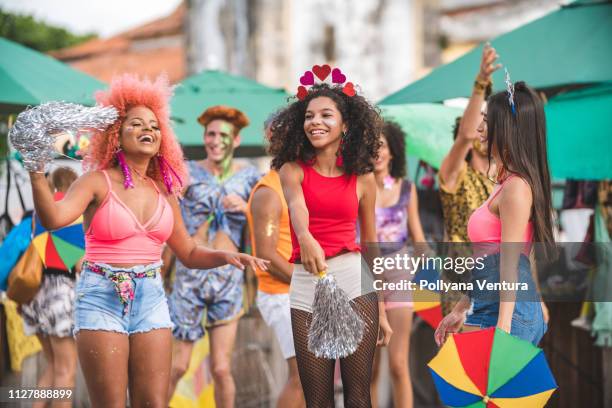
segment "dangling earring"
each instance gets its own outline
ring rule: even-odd
[[[124,176],[124,188],[126,189],[135,187],[132,179],[130,170],[124,155],[123,151],[120,146],[115,155],[118,162],[120,166]]]
[[[169,174],[168,169],[170,170],[179,183],[182,188],[183,184],[180,176],[176,172],[168,163],[162,155],[158,153],[157,160],[160,172],[162,176],[163,181],[169,194],[172,194],[173,179],[171,174]]]
[[[344,165],[344,160],[343,156],[344,150],[344,146],[345,140],[347,136],[347,132],[343,132],[343,135],[340,141],[340,143],[338,149],[336,153],[337,158],[336,159],[336,166],[339,167],[343,167]]]

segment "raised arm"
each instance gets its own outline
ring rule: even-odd
[[[481,110],[485,99],[485,91],[486,87],[491,81],[491,74],[502,66],[494,63],[498,57],[495,49],[488,44],[486,44],[483,49],[480,68],[474,86],[470,99],[462,117],[460,123],[457,137],[452,147],[440,166],[439,175],[442,185],[447,191],[451,192],[455,190],[458,177],[465,163],[465,158],[472,146],[473,141],[479,136],[477,130],[482,118]]]
[[[281,168],[279,172],[283,189],[284,195],[288,205],[292,225],[300,247],[300,260],[306,270],[313,274],[319,274],[327,269],[324,251],[309,231],[309,213],[305,201],[301,184],[303,177],[303,172],[297,163],[290,162],[284,164]]]
[[[45,228],[49,230],[55,230],[69,225],[85,212],[87,208],[94,199],[97,191],[99,195],[104,185],[103,176],[97,172],[87,173],[77,179],[71,186],[61,201],[55,201],[48,182],[44,174],[31,172],[30,177],[36,214]]]
[[[253,232],[254,240],[253,245],[257,256],[270,261],[268,272],[276,278],[286,283],[290,283],[294,265],[287,261],[277,250],[279,234],[279,223],[282,213],[282,203],[277,193],[272,189],[265,186],[260,186],[254,193],[251,202],[251,214],[253,222]]]

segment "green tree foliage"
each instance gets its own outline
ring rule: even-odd
[[[80,35],[76,35],[63,28],[50,25],[40,21],[35,20],[32,16],[16,14],[8,12],[0,8],[0,36],[41,52],[46,52],[71,46],[85,41],[98,36],[94,34]]]

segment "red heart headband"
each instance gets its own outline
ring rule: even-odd
[[[341,91],[348,96],[353,97],[356,93],[353,82],[346,82],[346,77],[339,68],[332,68],[326,64],[324,65],[314,65],[310,71],[306,71],[300,78],[300,86],[298,87],[297,98],[302,101],[307,96],[308,92],[307,86],[309,87],[315,85],[315,75],[322,83],[331,73],[331,80],[332,84],[344,85]]]

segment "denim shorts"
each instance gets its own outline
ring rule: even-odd
[[[114,283],[106,276],[93,272],[85,264],[76,288],[75,321],[74,336],[81,330],[95,330],[119,332],[130,335],[145,332],[156,329],[168,328],[172,329],[173,325],[170,319],[167,301],[160,273],[157,273],[154,277],[134,278],[134,299],[128,302],[127,313],[124,314],[124,308],[117,294]],[[130,268],[117,268],[97,263],[112,272],[127,272],[136,273],[145,271],[153,267],[159,267],[160,263],[149,265],[140,265]]]
[[[511,334],[517,337],[537,345],[545,333],[547,329],[542,310],[539,295],[532,277],[529,259],[522,254],[519,260],[517,282],[527,283],[528,290],[516,290],[516,299],[511,326]],[[480,270],[473,269],[472,274],[472,281],[474,288],[472,295],[472,306],[464,325],[484,328],[493,327],[497,325],[499,310],[499,298],[498,292],[482,291],[478,289],[477,281],[499,282],[500,253],[486,256],[484,263],[484,268]]]

